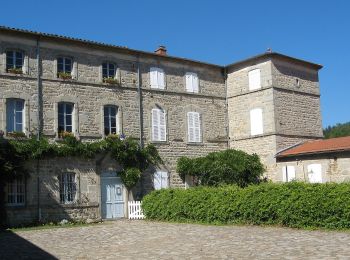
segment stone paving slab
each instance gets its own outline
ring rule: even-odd
[[[121,220],[97,225],[80,227],[24,231],[14,233],[0,233],[0,259],[147,259],[350,259],[350,232],[310,231],[272,227],[242,226],[213,226],[186,224],[180,224]]]

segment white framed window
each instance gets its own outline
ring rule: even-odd
[[[25,203],[25,178],[23,177],[19,177],[15,179],[14,179],[6,184],[6,190],[5,188],[6,194],[6,204],[9,205],[15,205],[13,206],[20,205],[24,205]]]
[[[163,70],[159,68],[153,67],[151,67],[150,70],[150,82],[151,88],[160,89],[164,89],[165,87],[165,74]]]
[[[201,121],[200,114],[197,112],[189,112],[187,113],[188,131],[188,142],[195,143],[200,143],[201,141]]]
[[[73,66],[73,62],[71,58],[65,57],[58,57],[57,60],[57,76],[60,77],[60,74],[64,73],[65,74],[72,74]]]
[[[194,93],[198,93],[199,91],[199,84],[198,75],[196,73],[188,72],[185,74],[186,86],[186,91],[189,92]]]
[[[157,108],[153,109],[152,110],[152,141],[166,141],[166,113],[163,109]]]
[[[11,132],[24,132],[25,127],[24,120],[25,116],[24,109],[24,100],[20,99],[7,99],[6,102],[6,130],[8,133]]]
[[[263,116],[262,109],[260,108],[257,108],[250,110],[250,121],[251,131],[251,135],[256,135],[263,134]]]
[[[109,78],[113,78],[114,79],[116,75],[116,65],[112,63],[106,62],[104,63],[102,63],[102,75],[103,79]]]
[[[282,170],[283,178],[282,177],[283,181],[284,182],[288,182],[292,181],[296,179],[295,168],[294,166],[283,166]]]
[[[118,107],[113,105],[107,105],[105,106],[104,107],[104,134],[107,136],[111,134],[117,134],[119,133],[118,120],[118,115],[117,117],[118,111]]]
[[[60,203],[65,204],[69,204],[75,202],[76,196],[76,185],[75,174],[73,173],[63,173],[59,175],[59,181],[60,199]]]
[[[73,103],[65,102],[62,102],[58,103],[58,134],[62,133],[63,132],[73,132],[73,115],[74,105]]]
[[[157,190],[165,188],[168,188],[169,186],[168,176],[168,172],[164,171],[156,171],[154,174],[154,189]]]
[[[18,51],[10,50],[6,52],[6,72],[10,72],[11,70],[15,69],[20,71],[23,72],[24,58],[24,54],[22,51]]]
[[[261,76],[260,69],[255,69],[248,72],[249,82],[249,90],[253,90],[260,89],[261,87]]]
[[[310,183],[322,183],[322,168],[321,164],[311,164],[307,166],[308,178]]]

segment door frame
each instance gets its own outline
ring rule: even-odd
[[[128,202],[127,196],[127,192],[125,187],[121,180],[120,176],[115,172],[117,171],[104,171],[100,176],[99,192],[100,194],[100,215],[102,220],[108,221],[112,221],[120,219],[121,218],[109,219],[103,218],[102,213],[102,207],[103,203],[102,198],[102,179],[108,179],[115,178],[120,179],[120,182],[123,188],[123,192],[122,193],[124,205],[123,208],[124,217],[122,218],[127,218]]]

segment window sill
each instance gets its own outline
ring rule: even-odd
[[[187,142],[186,145],[191,146],[204,146],[204,143],[202,142]]]
[[[164,144],[162,145],[169,144],[169,142],[167,141],[157,141],[151,140],[152,145],[153,144],[157,144],[161,145]]]
[[[25,208],[26,206],[24,203],[22,204],[5,204],[6,209],[7,208],[16,209]]]

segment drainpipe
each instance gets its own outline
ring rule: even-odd
[[[140,128],[139,135],[139,142],[141,149],[144,147],[143,136],[143,115],[142,96],[142,90],[141,88],[142,82],[140,70],[139,54],[137,57],[137,81],[138,87],[137,85],[138,93],[138,97],[139,115],[139,130]],[[141,197],[142,197],[144,193],[143,180],[142,175],[140,179],[141,191]]]
[[[37,107],[37,118],[38,122],[37,137],[37,141],[39,141],[41,136],[42,128],[42,119],[41,121],[42,115],[42,101],[43,103],[42,97],[41,76],[40,55],[40,37],[38,37],[37,40],[36,50],[37,66],[37,96],[38,100]],[[38,222],[41,222],[41,217],[40,196],[40,160],[38,157],[36,165],[37,181],[37,206]]]
[[[228,105],[228,101],[227,84],[227,67],[225,67],[224,70],[225,88],[225,128],[227,140],[227,149],[230,148],[230,144],[229,129],[229,118]]]

